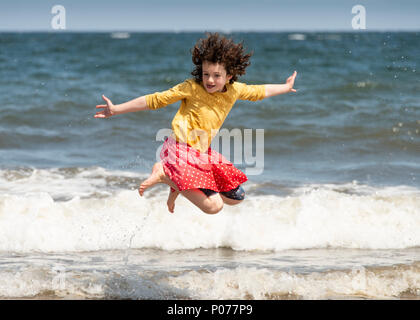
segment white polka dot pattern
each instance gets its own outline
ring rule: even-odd
[[[160,155],[165,172],[169,177],[177,186],[180,191],[185,190],[199,188],[211,189],[217,192],[224,192],[229,191],[248,180],[245,174],[238,169],[221,154],[209,148],[206,153],[201,152],[191,147],[187,143],[178,142],[170,137],[164,142]]]

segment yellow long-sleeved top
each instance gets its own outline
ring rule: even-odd
[[[147,106],[151,109],[157,109],[182,100],[180,107],[172,122],[172,129],[176,139],[179,141],[187,143],[194,148],[203,152],[207,150],[213,138],[217,133],[234,104],[237,100],[246,100],[255,101],[264,99],[265,95],[265,85],[248,85],[244,83],[237,82],[226,84],[226,91],[222,92],[208,93],[201,83],[197,83],[194,79],[189,79],[168,90],[147,95],[146,100]]]

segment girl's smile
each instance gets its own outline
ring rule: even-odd
[[[203,81],[203,85],[207,91],[207,92],[212,93],[217,92],[221,92],[225,91],[225,86],[233,76],[228,75],[223,65],[219,63],[212,63],[205,60],[202,64],[203,76],[202,74]]]

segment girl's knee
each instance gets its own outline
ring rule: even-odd
[[[235,200],[227,198],[223,198],[224,203],[231,206],[239,204],[244,201],[242,200]]]
[[[209,214],[216,214],[222,210],[223,208],[223,204],[224,204],[221,198],[212,198],[214,199],[208,198],[208,203],[206,203],[206,205],[201,208],[204,213]]]
[[[228,205],[236,205],[240,203],[244,200],[245,196],[245,192],[243,188],[242,188],[240,184],[238,187],[227,192],[221,192],[220,194],[222,198],[224,203]]]

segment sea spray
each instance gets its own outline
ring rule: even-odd
[[[61,189],[71,200],[65,200],[48,191],[36,192],[37,183],[44,185],[43,180],[34,180],[32,187],[20,192],[14,190],[0,195],[0,250],[15,252],[41,251],[45,252],[153,248],[168,250],[227,247],[236,250],[275,250],[321,248],[346,248],[379,249],[408,248],[420,245],[420,201],[419,190],[411,187],[392,187],[382,188],[356,184],[338,185],[308,185],[294,188],[286,195],[257,195],[249,192],[244,202],[236,206],[226,206],[219,214],[213,216],[204,214],[186,199],[181,196],[177,199],[174,215],[168,212],[166,202],[168,189],[162,186],[152,189],[143,197],[139,196],[137,190],[123,190],[124,183],[131,183],[124,174],[119,177],[115,172],[112,179],[105,179],[111,173],[107,172],[100,179],[97,175],[93,181],[104,179],[103,189],[110,183],[115,184],[118,179],[124,180],[123,184],[107,194],[94,192],[87,195],[91,187],[87,183],[85,197],[78,196],[84,190],[72,184],[80,180],[80,173],[66,180]],[[258,184],[249,183],[245,188],[258,190]]]

